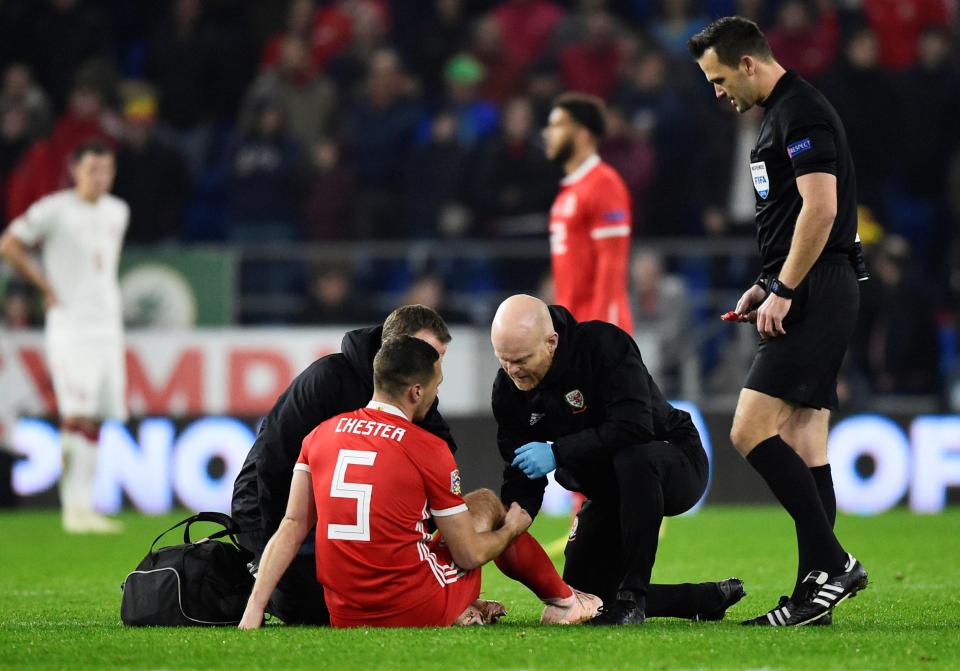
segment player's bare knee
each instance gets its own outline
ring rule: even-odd
[[[502,507],[498,496],[491,490],[487,488],[479,488],[464,495],[464,499],[469,508],[473,503],[490,505],[494,502]]]
[[[474,523],[475,531],[480,532],[490,531],[500,527],[503,523],[506,513],[506,509],[496,494],[490,489],[482,488],[469,493],[464,498]]]

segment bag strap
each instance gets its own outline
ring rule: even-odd
[[[216,512],[201,512],[188,519],[184,531],[184,543],[191,543],[190,530],[191,525],[196,522],[208,522],[217,524],[225,528],[206,537],[212,539],[217,539],[229,535],[235,544],[238,544],[233,534],[240,533],[240,529],[231,517],[227,514]]]
[[[234,535],[241,531],[232,518],[228,515],[216,512],[200,512],[177,523],[157,536],[150,547],[149,553],[153,553],[156,545],[163,536],[181,526],[186,525],[184,531],[184,544],[191,544],[190,531],[191,525],[197,522],[209,522],[221,525],[225,528],[206,537],[212,540],[228,536],[233,543],[239,547],[239,543]]]

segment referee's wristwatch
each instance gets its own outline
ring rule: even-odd
[[[773,294],[785,299],[794,299],[795,289],[788,287],[779,280],[779,278],[773,278],[770,282],[769,291]]]

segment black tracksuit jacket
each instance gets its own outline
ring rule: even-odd
[[[577,322],[566,308],[554,305],[549,309],[559,340],[551,367],[537,387],[527,392],[518,389],[503,370],[498,371],[493,387],[492,404],[498,427],[498,447],[505,464],[501,497],[505,505],[516,501],[533,516],[540,510],[547,478],[529,479],[517,468],[510,465],[519,446],[532,441],[552,441],[558,467],[556,478],[561,485],[578,487],[589,497],[603,494],[598,489],[610,482],[609,473],[616,450],[633,448],[657,440],[674,443],[681,449],[688,445],[697,446],[695,453],[700,453],[700,439],[689,414],[671,406],[665,399],[643,363],[639,349],[631,336],[616,326],[600,321]]]
[[[240,538],[245,546],[259,556],[266,542],[277,529],[285,513],[294,466],[300,454],[303,439],[319,424],[336,415],[364,407],[371,399],[373,392],[373,360],[381,345],[382,325],[350,331],[344,335],[340,352],[320,358],[298,375],[278,399],[266,417],[235,482],[232,501],[232,516],[244,532]],[[438,411],[436,400],[427,416],[419,425],[447,442],[452,452],[457,450],[449,427]]]

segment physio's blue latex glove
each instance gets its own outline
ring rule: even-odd
[[[516,456],[511,465],[519,468],[529,479],[536,479],[545,476],[556,468],[556,460],[551,445],[545,442],[529,442],[514,451]]]

